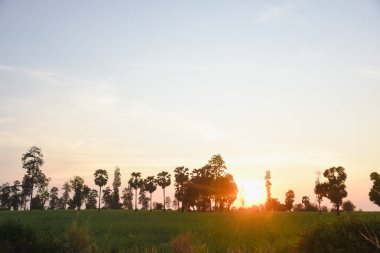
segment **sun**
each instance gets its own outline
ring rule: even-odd
[[[246,179],[241,179],[243,180],[238,180],[236,181],[238,188],[238,196],[235,202],[237,207],[238,206],[242,206],[242,200],[244,200],[244,206],[247,207],[254,205],[258,205],[263,203],[266,201],[266,197],[265,186],[264,180]]]

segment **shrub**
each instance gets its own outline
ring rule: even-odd
[[[200,244],[198,244],[192,241],[191,236],[187,234],[181,234],[171,241],[170,244],[171,253],[204,253],[208,252],[206,245]]]
[[[296,248],[296,252],[328,253],[355,253],[359,252],[363,253],[370,252],[377,252],[375,247],[370,242],[366,241],[361,234],[367,229],[373,233],[379,235],[380,233],[380,222],[362,222],[355,220],[339,220],[332,223],[323,223],[308,231],[301,235],[301,239]]]
[[[13,220],[7,220],[0,224],[0,252],[8,252],[10,253],[15,252],[19,253],[28,252],[32,252],[36,247],[36,237],[34,231],[28,226],[24,224],[19,221]]]

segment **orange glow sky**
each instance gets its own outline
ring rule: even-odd
[[[1,1],[0,9],[0,183],[22,179],[21,156],[33,144],[42,149],[46,162],[42,169],[52,179],[51,186],[59,186],[75,175],[83,176],[89,185],[93,185],[93,171],[106,168],[111,175],[116,165],[121,167],[123,187],[132,171],[140,171],[145,176],[154,175],[163,170],[172,172],[177,165],[200,169],[214,154],[221,154],[226,162],[229,173],[233,174],[238,182],[262,182],[267,169],[272,171],[272,195],[283,203],[286,190],[294,189],[298,204],[304,194],[314,200],[313,190],[316,172],[335,166],[346,167],[348,198],[359,208],[366,210],[379,210],[368,199],[371,172],[380,170],[380,28],[380,5],[375,1],[294,1],[214,2],[194,1],[183,3],[175,1],[114,2],[92,1],[91,6],[72,1]],[[159,190],[154,197],[162,196]],[[325,199],[323,204],[331,206]]]

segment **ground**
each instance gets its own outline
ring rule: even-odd
[[[380,222],[380,212],[371,212],[343,213],[339,218],[333,213],[298,212],[294,213],[284,212],[273,212],[257,213],[240,211],[236,212],[214,213],[181,212],[169,211],[165,212],[159,211],[140,211],[136,212],[121,210],[103,210],[99,212],[95,210],[71,211],[60,210],[56,211],[44,211],[0,212],[0,222],[10,218],[20,220],[32,226],[39,236],[46,236],[47,232],[56,236],[62,235],[73,222],[78,221],[79,225],[88,227],[98,245],[108,244],[115,248],[132,249],[140,252],[145,249],[154,247],[159,252],[169,252],[169,242],[181,234],[187,234],[196,242],[207,247],[209,252],[226,252],[230,249],[233,250],[240,249],[250,252],[266,252],[270,251],[281,252],[286,252],[296,244],[303,232],[322,222],[331,222],[337,219],[344,219],[350,216],[354,216],[374,219]]]

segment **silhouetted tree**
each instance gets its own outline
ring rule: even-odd
[[[344,201],[342,205],[342,207],[343,211],[350,212],[354,211],[356,207],[355,206],[350,200],[346,200],[348,201]]]
[[[168,196],[166,196],[165,199],[165,204],[167,209],[170,209],[171,203],[172,202],[170,197]]]
[[[316,196],[316,201],[317,199],[319,213],[321,213],[321,205],[320,207],[322,200],[323,202],[323,197],[326,197],[327,195],[327,185],[320,182],[320,178],[321,172],[319,171],[317,171],[317,176],[315,184],[314,192]]]
[[[342,199],[346,197],[348,192],[344,189],[346,188],[345,181],[347,177],[345,170],[343,167],[333,167],[329,169],[326,169],[323,175],[327,178],[328,182],[324,183],[324,186],[326,190],[326,196],[335,206],[337,215],[339,215],[340,214],[339,209],[342,204]]]
[[[370,190],[369,195],[369,197],[370,201],[371,201],[377,205],[380,206],[380,175],[376,172],[372,172],[370,175],[370,180],[373,181],[373,185]]]
[[[157,183],[155,178],[153,177],[155,176],[148,176],[144,181],[144,189],[149,192],[150,196],[150,211],[152,211],[152,194],[157,188]]]
[[[112,191],[110,187],[105,187],[107,188],[103,190],[102,203],[104,204],[103,207],[103,208],[107,208],[107,209],[111,208],[111,207],[113,203],[113,198]]]
[[[132,188],[129,186],[125,188],[124,189],[122,192],[122,198],[123,202],[122,203],[124,208],[130,210],[134,209],[133,208],[132,202],[133,200],[133,195]]]
[[[307,210],[310,205],[310,198],[307,196],[303,196],[302,199],[302,204],[304,205],[304,209]]]
[[[40,148],[33,146],[26,153],[22,155],[22,160],[23,168],[26,169],[26,174],[29,178],[29,183],[28,187],[29,187],[28,191],[30,192],[30,198],[32,201],[33,195],[33,189],[35,185],[39,183],[38,179],[41,179],[41,174],[43,174],[40,168],[43,164],[44,163],[43,156],[43,155]],[[32,210],[32,203],[30,203],[30,210]]]
[[[14,210],[19,210],[22,204],[21,199],[21,185],[20,181],[16,180],[13,185],[13,186],[10,187],[11,195],[11,206],[13,209]]]
[[[67,201],[66,203],[63,197],[61,197],[58,199],[58,203],[57,208],[60,209],[65,210],[66,208]]]
[[[11,208],[11,188],[8,182],[0,186],[0,208],[4,210],[10,210]]]
[[[31,195],[32,185],[32,181],[30,177],[26,174],[23,177],[22,186],[21,184],[22,189],[21,194],[21,204],[24,210],[26,210],[26,204],[28,200],[28,196],[29,198]]]
[[[50,192],[49,209],[53,209],[53,210],[58,208],[58,204],[59,200],[58,193],[59,189],[56,187],[52,187],[50,191]]]
[[[285,195],[285,206],[288,211],[291,211],[293,207],[295,195],[293,190],[288,190]]]
[[[39,206],[41,210],[44,210],[45,204],[49,199],[49,194],[48,187],[49,183],[51,180],[51,178],[47,178],[43,173],[40,173],[38,180],[37,187],[37,192],[36,196],[38,196],[38,201],[40,201],[40,202]]]
[[[266,190],[267,194],[266,209],[269,210],[273,210],[273,207],[271,205],[272,201],[271,194],[271,185],[272,185],[270,181],[271,177],[271,173],[268,169],[268,171],[266,171],[266,174],[264,178],[266,183]]]
[[[98,211],[100,211],[100,202],[101,196],[102,190],[101,192],[101,187],[107,184],[108,180],[108,174],[106,170],[99,169],[95,171],[94,176],[95,177],[94,181],[97,186],[99,186],[99,196]]]
[[[85,187],[83,178],[79,177],[80,176],[76,176],[70,180],[71,188],[73,190],[74,194],[72,201],[72,205],[79,210],[80,210],[81,207],[84,199],[83,191],[84,185]]]
[[[227,173],[223,176],[220,176],[216,178],[213,184],[214,188],[215,200],[216,204],[215,209],[221,211],[225,210],[223,209],[230,210],[231,206],[236,199],[237,197],[238,189],[236,184],[232,175]]]
[[[61,202],[61,207],[63,207],[63,209],[66,209],[68,204],[69,204],[70,198],[71,187],[69,183],[70,182],[65,182],[62,188],[60,188],[64,191],[63,192],[61,199],[63,200],[61,200],[62,204]]]
[[[174,187],[175,185],[175,197],[178,201],[178,202],[182,202],[182,211],[184,211],[183,202],[185,194],[186,188],[186,184],[189,183],[189,169],[182,166],[183,167],[178,167],[174,169],[175,182]],[[178,204],[178,209],[179,207],[179,203]]]
[[[120,199],[119,188],[121,185],[121,177],[120,168],[116,167],[114,174],[113,188],[112,197],[113,199],[111,207],[113,209],[120,209],[121,207]]]
[[[165,188],[171,184],[171,176],[168,172],[164,171],[158,173],[157,178],[157,183],[163,190],[163,202],[165,202]],[[165,211],[165,205],[163,205],[163,211]]]
[[[146,196],[144,188],[142,188],[144,187],[140,188],[139,195],[139,203],[141,206],[141,210],[147,210],[149,207],[149,203],[150,199]]]
[[[139,172],[133,172],[132,174],[131,172],[131,177],[128,182],[129,186],[135,190],[135,211],[137,211],[137,189],[143,187],[143,181],[141,177],[141,173]]]
[[[96,209],[97,207],[97,201],[98,195],[98,191],[94,189],[91,189],[88,194],[88,197],[87,197],[85,205],[86,205],[86,209]]]

